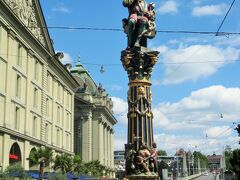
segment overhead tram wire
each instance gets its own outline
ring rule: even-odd
[[[231,145],[236,145],[236,143],[240,141],[240,139],[236,139],[238,140],[233,140],[227,143],[226,145],[233,146]],[[223,149],[221,148],[217,148],[216,151],[221,150]]]
[[[233,129],[237,122],[233,122],[233,124],[227,129],[225,129],[216,135],[210,138],[212,139],[216,139],[228,132],[229,130]],[[202,146],[207,145],[207,142],[202,142],[204,143],[201,143],[197,146],[200,148]]]
[[[216,33],[216,36],[219,36],[219,32],[227,17],[233,6],[235,2],[235,0],[233,0],[225,16],[224,17],[224,18],[221,23]],[[220,34],[221,34],[221,33],[220,32]]]
[[[114,28],[104,28],[86,27],[77,27],[59,26],[50,26],[45,28],[52,29],[57,29],[74,30],[81,30],[98,31],[114,31],[119,32],[123,31],[122,29]],[[211,35],[211,34],[215,35],[216,33],[217,32],[205,31],[197,31],[179,30],[156,30],[156,32],[160,33],[164,33],[181,34],[196,34]],[[219,32],[219,34],[226,35],[240,35],[240,32]]]
[[[74,30],[78,30],[95,31],[107,31],[118,32],[122,32],[123,30],[124,29],[114,28],[107,28],[89,27],[83,27],[65,26],[40,26],[36,27],[32,26],[21,26],[23,27],[30,28],[34,28],[51,29]],[[156,32],[161,33],[181,34],[195,34],[210,35],[214,35],[217,33],[213,31],[198,31],[180,30],[156,30]],[[240,32],[218,32],[219,35],[240,35]]]
[[[216,61],[212,60],[214,61],[191,61],[187,62],[189,61],[181,62],[170,62],[168,63],[158,62],[157,65],[177,65],[182,64],[180,65],[187,64],[200,64],[215,63],[224,63],[233,62],[237,62],[239,61],[240,63],[240,60],[228,60],[224,61],[220,60],[214,60]],[[112,64],[100,64],[92,63],[82,62],[82,64],[96,66],[102,66],[100,65],[109,66],[118,66],[122,64],[116,64],[118,63]]]
[[[229,130],[233,129],[237,122],[233,122],[231,126],[227,129],[225,129],[216,135],[217,136],[212,137],[212,139],[215,139],[221,136],[222,135],[223,135],[229,131]]]
[[[238,60],[214,60],[202,61],[204,60],[200,61],[191,61],[175,62],[157,62],[156,65],[176,65],[193,64],[200,64],[217,63],[223,63],[236,62],[240,62],[240,59],[236,59]],[[82,61],[80,62],[84,65],[95,66],[120,66],[123,64],[119,63],[105,63],[107,64],[100,63],[102,64],[94,63],[90,63]],[[16,57],[27,58],[27,56],[19,56],[16,54],[12,54],[0,53],[0,56],[7,56]],[[75,64],[78,61],[74,61]]]

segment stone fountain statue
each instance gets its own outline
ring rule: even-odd
[[[151,82],[150,82],[152,70],[158,59],[159,52],[147,48],[147,39],[151,39],[155,37],[156,33],[155,24],[155,11],[154,13],[155,4],[151,3],[147,4],[145,0],[123,0],[123,6],[128,8],[129,16],[122,20],[124,32],[127,34],[127,48],[121,52],[121,60],[124,68],[127,72],[129,79],[128,102],[128,141],[125,147],[126,169],[127,180],[145,179],[154,180],[158,178],[157,167],[157,146],[153,138],[153,115],[151,106],[152,102]]]

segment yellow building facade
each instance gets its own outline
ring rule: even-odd
[[[98,160],[103,165],[107,167],[108,171],[107,175],[111,177],[115,177],[114,160],[114,127],[117,122],[113,114],[113,104],[112,100],[104,89],[101,84],[97,85],[90,75],[88,71],[82,65],[79,58],[77,63],[75,67],[69,70],[70,72],[77,82],[78,82],[79,86],[75,92],[75,100],[74,107],[75,105],[74,116],[74,152],[82,157],[83,162],[88,162]]]
[[[55,154],[62,153],[73,154],[74,150],[73,143],[74,133],[73,135],[74,115],[74,89],[78,86],[77,83],[59,60],[53,49],[51,40],[47,31],[45,22],[40,5],[39,0],[18,1],[8,0],[0,0],[0,70],[1,74],[0,79],[0,165],[3,170],[14,161],[18,161],[22,163],[23,167],[27,170],[29,169],[29,162],[27,159],[32,149],[43,146],[48,147],[54,150]]]

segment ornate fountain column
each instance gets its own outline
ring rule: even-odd
[[[151,84],[150,79],[153,66],[156,64],[159,52],[150,50],[146,48],[142,47],[134,47],[134,48],[127,50],[122,51],[121,58],[122,63],[125,70],[127,71],[129,79],[128,102],[128,144],[134,144],[134,150],[138,151],[141,145],[143,144],[150,148],[152,147],[153,139],[153,115],[151,106],[152,100]]]
[[[127,33],[128,41],[126,50],[121,52],[121,61],[124,68],[127,72],[129,80],[128,101],[128,141],[125,145],[126,175],[127,179],[131,180],[142,179],[140,180],[146,179],[153,180],[158,179],[157,168],[157,148],[153,138],[153,116],[151,104],[152,104],[151,79],[151,75],[153,68],[157,61],[159,53],[158,51],[154,51],[147,48],[147,38],[153,39],[156,35],[155,24],[155,11],[154,13],[155,4],[151,3],[147,4],[145,0],[123,0],[123,6],[127,8],[129,13],[128,20],[126,17],[122,20],[124,32]]]
[[[132,178],[127,177],[130,179],[134,178],[135,180],[139,174],[141,174],[140,179],[151,177],[156,174],[149,173],[155,171],[153,170],[151,171],[149,162],[146,163],[146,168],[142,170],[138,165],[142,166],[140,156],[139,154],[141,150],[147,149],[150,154],[154,140],[153,137],[153,116],[151,104],[152,104],[151,78],[151,74],[153,67],[157,61],[159,52],[150,50],[150,49],[143,47],[133,47],[133,48],[122,51],[121,56],[121,60],[124,68],[127,72],[129,80],[128,101],[128,136],[128,141],[126,145],[126,155],[129,151],[133,152],[132,156],[132,161],[127,159],[126,160],[126,168],[127,175],[131,175]],[[142,175],[144,172],[144,178]]]

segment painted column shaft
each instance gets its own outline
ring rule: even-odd
[[[136,47],[131,49],[123,51],[122,52],[121,60],[126,71],[127,71],[129,79],[128,102],[128,144],[134,144],[135,151],[138,151],[139,147],[143,144],[147,145],[151,149],[153,141],[153,115],[151,106],[152,100],[151,84],[150,82],[151,78],[151,74],[153,67],[157,61],[158,56],[159,52],[150,50],[150,49],[142,47]]]

